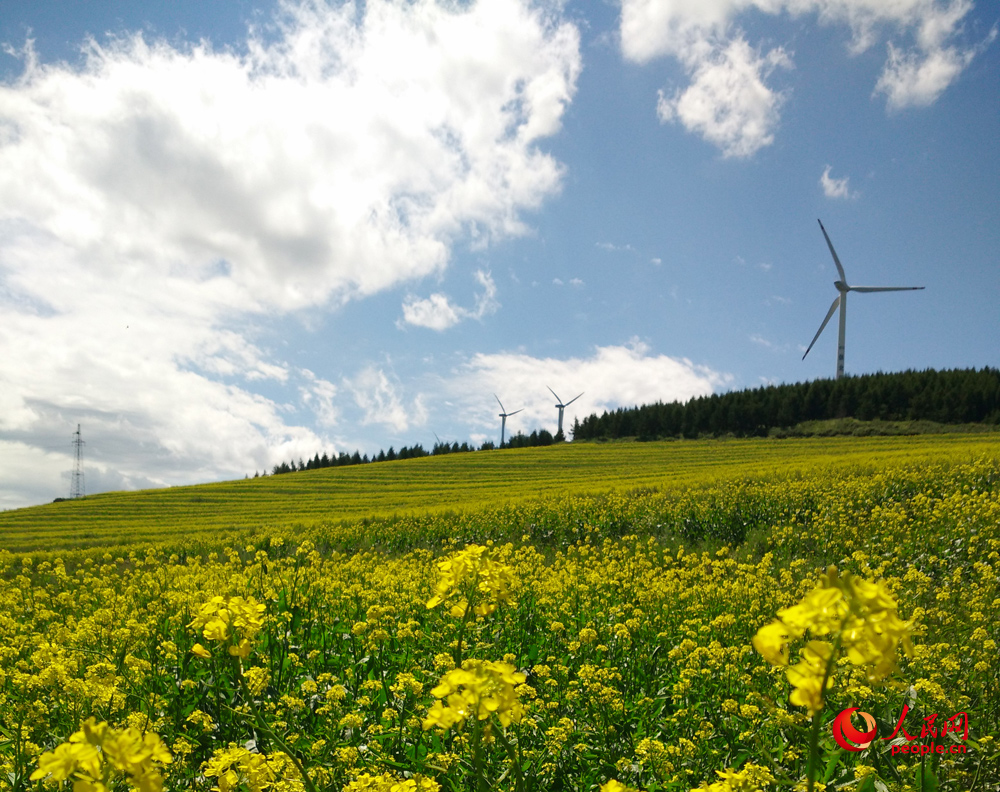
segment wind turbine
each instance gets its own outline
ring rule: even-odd
[[[836,310],[840,308],[839,319],[838,352],[836,377],[841,378],[844,374],[845,337],[846,319],[846,299],[849,291],[863,293],[914,290],[921,290],[926,287],[881,287],[849,286],[846,281],[846,275],[822,222],[818,221],[838,271],[840,278],[834,284],[839,293],[833,302],[826,316],[802,358],[803,361],[823,331]]]
[[[503,446],[504,440],[505,425],[507,417],[509,417],[523,411],[524,407],[511,413],[507,413],[502,403],[496,394],[493,394],[500,405],[502,411],[499,416],[502,420],[501,427],[501,440],[500,445]]]
[[[583,395],[583,392],[568,402],[563,404],[560,397],[551,388],[547,386],[551,393],[555,396],[558,401],[555,406],[558,408],[558,429],[557,434],[562,434],[563,418],[565,408],[571,404]]]

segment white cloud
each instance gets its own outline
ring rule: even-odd
[[[300,389],[301,398],[303,403],[313,410],[316,417],[317,424],[324,427],[335,427],[340,419],[340,409],[336,406],[335,398],[338,392],[337,386],[333,383],[317,376],[307,369],[303,369],[302,374],[306,382]]]
[[[627,243],[623,245],[618,245],[608,242],[598,242],[594,245],[609,252],[637,252],[631,244]]]
[[[403,303],[403,319],[396,324],[400,326],[404,323],[436,330],[443,330],[453,326],[461,320],[460,309],[452,304],[446,295],[439,293],[434,293],[429,298],[421,299],[412,296]]]
[[[228,51],[147,41],[140,35],[86,45],[82,65],[40,64],[27,45],[23,75],[0,87],[0,312],[0,444],[35,450],[0,455],[0,481],[14,481],[11,466],[29,467],[25,454],[46,466],[45,433],[80,423],[95,438],[93,464],[108,481],[171,484],[237,475],[327,446],[326,439],[299,424],[301,409],[322,428],[337,424],[338,387],[283,361],[263,339],[254,321],[307,306],[330,306],[443,270],[456,243],[482,245],[524,231],[522,216],[559,190],[563,167],[537,144],[557,131],[581,65],[577,28],[521,0],[480,0],[458,5],[424,0],[333,5],[320,1],[282,4],[276,29]],[[5,482],[5,505],[48,499],[50,493]],[[495,287],[486,274],[473,316],[495,310]],[[272,394],[277,388],[293,394],[289,403]]]
[[[46,232],[113,271],[124,260],[150,268],[179,267],[200,276],[224,260],[239,297],[287,308],[374,293],[398,282],[440,270],[447,261],[449,244],[461,233],[483,240],[522,232],[519,210],[535,207],[559,188],[561,166],[537,148],[538,139],[556,132],[580,67],[577,32],[571,25],[554,23],[517,0],[481,0],[469,6],[449,7],[427,0],[404,4],[375,0],[359,13],[353,4],[284,5],[280,37],[273,44],[251,37],[246,56],[214,51],[205,43],[184,51],[136,36],[102,46],[90,41],[84,68],[29,65],[16,85],[0,88],[0,114],[15,132],[0,148],[0,212]]]
[[[725,156],[749,156],[773,141],[783,95],[767,85],[767,79],[777,66],[791,67],[791,58],[780,46],[763,55],[749,45],[736,20],[749,11],[768,14],[815,15],[821,24],[846,24],[852,33],[848,49],[857,54],[872,46],[886,28],[908,41],[907,45],[888,42],[889,56],[874,92],[886,95],[889,110],[930,104],[954,81],[979,50],[994,40],[996,31],[979,47],[962,46],[954,41],[974,3],[968,0],[691,0],[623,0],[620,28],[622,52],[629,61],[644,63],[664,55],[678,59],[688,73],[691,82],[668,97],[661,91],[657,111],[662,121],[677,121],[722,149]]]
[[[662,123],[678,120],[689,132],[695,132],[721,149],[725,157],[747,157],[773,142],[783,96],[765,86],[764,80],[777,67],[791,68],[791,60],[782,48],[775,48],[763,56],[751,48],[744,38],[738,38],[729,42],[725,48],[698,62],[693,71],[692,84],[669,99],[660,91],[656,112]]]
[[[581,398],[566,409],[564,430],[568,431],[575,418],[612,409],[657,401],[687,400],[695,396],[708,394],[729,382],[728,376],[694,364],[686,359],[652,354],[645,344],[634,339],[628,345],[598,347],[591,356],[584,358],[539,358],[521,353],[477,354],[447,386],[451,396],[473,415],[477,426],[492,427],[495,422],[495,411],[489,404],[489,394],[496,392],[511,411],[524,408],[516,423],[509,421],[507,426],[513,431],[542,427],[556,432],[557,412],[555,402],[547,387],[553,388],[565,402],[582,392]]]
[[[823,190],[824,194],[827,198],[839,198],[844,199],[856,197],[856,194],[850,192],[849,187],[849,177],[837,178],[830,177],[830,173],[833,167],[827,165],[820,179],[820,184]]]
[[[476,297],[476,305],[474,309],[467,309],[454,305],[445,294],[433,293],[429,298],[421,299],[413,296],[408,297],[403,304],[403,316],[396,324],[401,328],[406,324],[423,327],[440,331],[451,327],[465,319],[480,319],[497,311],[500,305],[496,298],[496,286],[489,272],[481,270],[475,273],[476,279],[483,288],[483,292]]]
[[[779,344],[772,341],[759,334],[753,334],[749,336],[749,340],[753,343],[772,351],[772,352],[784,354],[789,350],[789,344]]]
[[[969,50],[964,51],[953,48],[938,48],[928,53],[902,52],[890,43],[888,47],[889,57],[886,66],[875,87],[875,93],[885,93],[889,110],[898,110],[911,106],[926,106],[932,104],[971,61],[975,53]]]
[[[401,388],[398,383],[394,383],[383,370],[374,366],[369,366],[350,379],[345,379],[345,385],[351,392],[355,402],[364,412],[362,424],[381,424],[391,428],[397,432],[402,432],[414,426],[423,426],[427,419],[427,412],[420,394],[406,405],[400,392]]]

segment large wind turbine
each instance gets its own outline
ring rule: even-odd
[[[502,447],[504,443],[505,423],[507,418],[520,412],[523,411],[524,407],[518,410],[510,413],[507,413],[502,403],[496,394],[494,394],[496,399],[500,405],[502,411],[499,416],[502,420],[501,425],[501,437],[500,446]]]
[[[562,434],[563,418],[565,408],[571,404],[583,395],[582,391],[578,396],[563,404],[560,397],[551,388],[547,386],[550,391],[557,399],[557,404],[555,405],[558,409],[558,429],[557,434]]]
[[[823,331],[836,310],[840,308],[839,319],[838,352],[836,378],[844,376],[845,338],[846,316],[846,298],[849,291],[863,293],[914,290],[921,290],[926,287],[881,287],[849,286],[846,281],[846,275],[822,222],[818,221],[838,271],[840,278],[834,284],[839,293],[833,302],[826,316],[802,358],[803,361]]]

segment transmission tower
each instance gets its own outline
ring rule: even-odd
[[[80,425],[78,424],[77,430],[74,436],[73,444],[75,447],[75,465],[72,476],[70,499],[74,499],[84,497],[85,491],[83,465],[83,450],[84,442],[81,437]]]

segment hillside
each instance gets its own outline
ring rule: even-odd
[[[1000,445],[999,435],[926,435],[917,437],[753,439],[638,443],[577,443],[548,447],[470,453],[310,471],[229,482],[133,492],[117,492],[0,513],[0,550],[29,551],[215,536],[231,531],[278,526],[306,526],[405,515],[421,515],[463,510],[565,494],[588,494],[638,488],[680,488],[714,480],[766,475],[771,471],[786,474],[823,464],[837,467],[946,459],[965,461],[984,453],[995,453]]]
[[[40,774],[72,771],[65,758],[86,738],[110,753],[142,739],[159,766],[142,768],[146,788],[207,792],[212,786],[245,792],[447,792],[494,789],[515,792],[664,792],[809,789],[854,792],[965,792],[995,789],[1000,731],[1000,618],[1000,447],[995,436],[929,435],[920,437],[593,444],[410,460],[155,492],[111,494],[3,515],[5,541],[34,547],[28,554],[0,550],[0,703],[22,741],[0,740],[0,791],[29,792]],[[834,739],[845,708],[861,708],[880,739],[860,754],[838,747]],[[892,734],[903,724],[923,757],[899,760]],[[263,522],[272,524],[234,534],[225,528]],[[123,543],[70,550],[58,547],[112,541]],[[504,503],[515,492],[532,501]],[[936,719],[938,734],[920,728]]]

